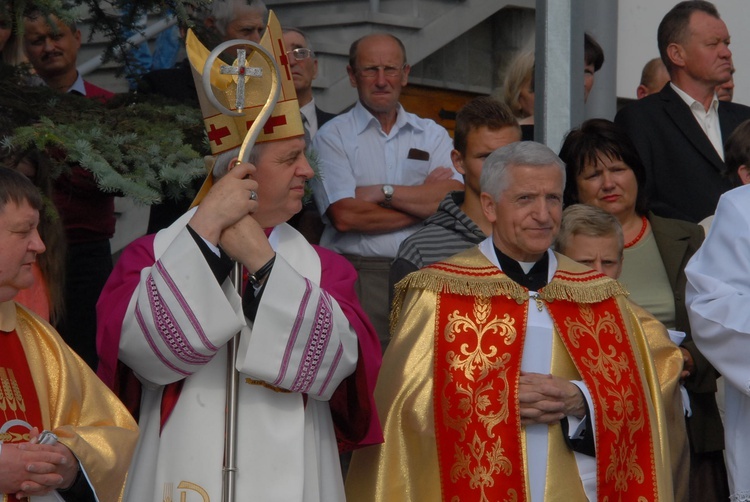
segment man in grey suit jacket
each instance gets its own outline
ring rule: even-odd
[[[750,108],[742,105],[718,101],[714,89],[731,78],[732,64],[729,33],[714,5],[705,1],[686,1],[678,4],[666,14],[658,29],[658,46],[671,80],[660,92],[634,102],[623,108],[615,118],[615,122],[626,130],[635,144],[647,170],[647,192],[652,210],[662,216],[697,222],[714,212],[720,195],[733,187],[725,175],[726,167],[723,160],[723,142],[742,121],[750,118]]]

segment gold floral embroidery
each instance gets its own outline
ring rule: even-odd
[[[515,341],[517,334],[514,326],[515,322],[507,313],[501,320],[496,317],[486,324],[491,310],[491,304],[489,298],[477,298],[474,307],[474,320],[455,311],[448,316],[448,323],[445,329],[446,341],[453,342],[459,332],[470,332],[476,334],[476,343],[472,346],[464,343],[461,347],[461,353],[457,354],[453,351],[447,352],[447,361],[451,371],[463,370],[467,380],[476,381],[486,378],[489,371],[501,367],[507,361],[507,357],[497,358],[498,352],[496,346],[489,344],[482,344],[486,335],[496,335],[503,339],[504,345],[510,345]],[[475,370],[479,370],[479,375],[475,378]]]
[[[565,324],[568,331],[568,340],[574,348],[584,347],[585,356],[580,359],[581,364],[596,376],[592,381],[595,393],[602,404],[603,413],[597,417],[601,426],[615,433],[615,441],[610,443],[610,452],[599,452],[608,455],[609,461],[605,474],[607,481],[614,483],[615,491],[623,493],[628,491],[630,480],[641,484],[644,479],[644,471],[639,464],[638,451],[635,447],[635,434],[643,431],[646,426],[647,410],[643,410],[641,398],[633,392],[638,386],[637,374],[634,374],[636,362],[630,359],[629,354],[619,349],[615,344],[621,345],[627,335],[623,333],[615,317],[611,312],[606,312],[597,318],[591,306],[581,306],[579,319],[566,318]]]
[[[469,487],[478,491],[482,501],[488,500],[485,490],[495,485],[495,474],[503,472],[506,476],[512,472],[513,466],[502,445],[501,439],[493,430],[499,424],[509,420],[509,400],[511,396],[508,373],[512,355],[498,347],[514,345],[518,337],[514,319],[507,313],[501,317],[492,314],[492,300],[486,297],[475,297],[470,313],[455,309],[448,314],[443,336],[451,348],[445,352],[445,381],[442,390],[442,411],[444,424],[459,433],[459,440],[453,444],[453,464],[450,470],[451,479],[454,483],[461,478],[467,478]],[[518,500],[518,495],[515,490],[509,490],[507,501]],[[466,434],[474,433],[471,443],[466,442]],[[477,426],[485,431],[478,434]]]
[[[491,448],[487,452],[487,442],[481,440],[476,433],[467,451],[459,444],[455,443],[455,456],[456,460],[451,470],[451,478],[454,482],[460,477],[468,477],[471,489],[479,489],[481,495],[480,502],[490,502],[485,493],[485,488],[494,486],[494,474],[502,472],[508,475],[512,472],[512,466],[509,459],[505,456],[501,441],[493,441]]]

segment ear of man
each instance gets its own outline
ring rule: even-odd
[[[675,43],[671,43],[667,48],[667,55],[671,62],[673,66],[681,68],[685,66],[685,56],[683,47],[680,45]]]
[[[750,183],[750,168],[746,165],[744,164],[738,167],[738,175],[743,185],[746,185]]]

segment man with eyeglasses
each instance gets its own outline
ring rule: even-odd
[[[318,69],[318,60],[305,33],[297,28],[285,27],[283,31],[283,39],[290,65],[293,80],[303,120],[311,138],[315,136],[320,126],[321,126],[336,115],[326,112],[316,106],[312,90],[312,82],[317,77]]]
[[[318,132],[313,141],[313,149],[318,153],[321,179],[312,180],[315,200],[326,224],[320,244],[347,256],[360,274],[357,288],[360,301],[379,334],[383,350],[388,342],[389,291],[388,284],[390,264],[396,255],[401,242],[419,228],[423,220],[435,212],[439,203],[449,191],[463,189],[460,176],[451,166],[452,142],[447,132],[433,121],[406,112],[399,103],[400,91],[407,83],[410,67],[407,63],[403,43],[392,34],[378,33],[360,38],[351,45],[347,70],[351,85],[357,88],[359,99],[353,109],[331,120]]]
[[[293,27],[283,27],[283,39],[289,61],[294,85],[306,134],[305,139],[308,150],[311,141],[320,127],[336,115],[326,112],[317,107],[312,93],[312,82],[316,78],[318,69],[318,61],[306,34],[302,31]],[[310,199],[305,201],[302,210],[293,216],[288,223],[296,229],[312,244],[319,244],[323,230],[323,224],[315,202]]]

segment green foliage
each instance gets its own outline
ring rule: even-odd
[[[0,69],[0,143],[0,155],[9,155],[30,150],[43,151],[51,161],[53,178],[75,165],[79,165],[93,173],[100,188],[104,191],[129,196],[145,204],[152,204],[168,198],[192,197],[190,186],[193,179],[205,177],[203,154],[208,152],[200,111],[185,106],[170,104],[162,100],[134,95],[119,95],[105,104],[76,95],[60,94],[43,87],[32,87],[19,83],[19,72],[4,67]]]

